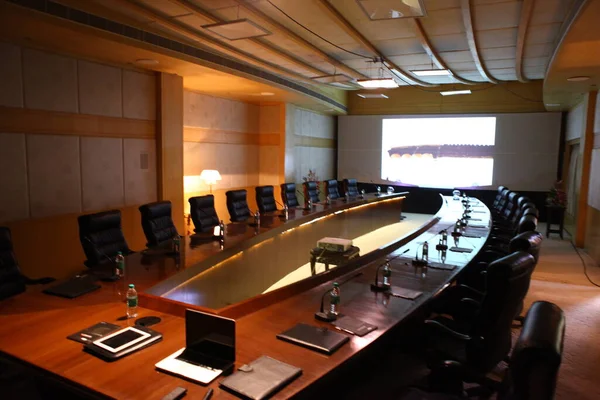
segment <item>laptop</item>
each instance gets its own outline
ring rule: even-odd
[[[235,359],[235,321],[221,316],[186,309],[186,347],[181,349],[154,365],[158,370],[184,377],[202,384],[208,384],[221,374],[230,374],[233,370]]]
[[[72,299],[100,288],[101,286],[96,283],[96,277],[89,275],[85,275],[83,276],[75,277],[66,281],[53,286],[44,290],[43,293]]]

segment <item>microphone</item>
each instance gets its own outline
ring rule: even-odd
[[[329,289],[322,295],[319,312],[315,312],[315,319],[326,322],[331,322],[336,320],[338,316],[328,313],[330,312],[324,312],[324,301],[326,294],[330,293],[331,289]],[[362,275],[362,272],[357,272],[359,273],[354,274],[350,277],[339,283],[337,287],[340,287],[351,280],[358,276]]]
[[[386,259],[386,263],[380,264],[376,270],[374,283],[371,284],[371,290],[376,292],[387,291],[390,289],[391,285],[389,284],[379,284],[379,272],[382,266],[389,265],[389,264],[391,260],[399,257],[408,252],[411,249],[407,249],[399,255],[391,259]]]

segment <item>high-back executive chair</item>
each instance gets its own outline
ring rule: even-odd
[[[26,288],[25,284],[46,284],[54,281],[55,279],[50,277],[46,277],[38,279],[31,279],[24,276],[21,272],[18,261],[15,254],[12,239],[12,235],[10,229],[6,227],[0,227],[0,300],[2,300],[24,292]]]
[[[228,211],[230,215],[230,220],[233,222],[243,222],[247,220],[251,215],[247,202],[247,192],[245,189],[226,191],[226,200]]]
[[[124,255],[132,253],[126,241],[122,230],[121,213],[118,209],[98,213],[82,215],[78,217],[79,232],[80,241],[87,259],[84,263],[87,267],[113,262],[118,252],[120,252]]]
[[[320,202],[319,201],[319,192],[318,185],[316,181],[308,181],[303,183],[304,197],[307,201],[309,199],[314,203]]]
[[[334,200],[340,198],[340,194],[338,188],[338,182],[336,179],[333,179],[325,181],[325,187],[326,195],[332,200]]]
[[[344,179],[343,182],[343,188],[344,194],[348,194],[351,197],[357,197],[359,194],[359,192],[356,179]]]
[[[147,204],[140,206],[139,209],[141,216],[143,230],[147,240],[147,247],[156,247],[173,239],[174,237],[179,235],[172,219],[172,205],[170,201],[161,201]]]
[[[194,225],[194,232],[201,233],[209,232],[213,231],[214,227],[219,225],[220,221],[217,214],[214,204],[214,196],[210,193],[209,195],[199,196],[189,198],[188,201],[190,204],[190,215]]]
[[[258,208],[261,213],[277,211],[277,206],[274,195],[274,187],[270,185],[265,186],[258,186],[255,190],[256,200]]]
[[[487,290],[481,302],[467,298],[457,303],[455,307],[463,307],[459,321],[443,316],[438,316],[433,319],[426,320],[427,333],[432,353],[437,360],[429,364],[435,365],[444,360],[452,360],[462,363],[470,375],[483,377],[508,355],[511,348],[511,331],[513,320],[520,310],[522,302],[529,289],[531,275],[535,266],[535,260],[530,254],[523,252],[516,252],[490,263],[486,272]],[[472,313],[472,318],[466,317]]]
[[[300,205],[297,199],[296,192],[296,183],[284,183],[280,185],[281,189],[281,197],[283,202],[288,208],[297,207]]]

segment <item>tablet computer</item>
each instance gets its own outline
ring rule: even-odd
[[[93,344],[112,353],[117,353],[148,338],[152,335],[134,327],[128,327],[112,333],[93,342]]]

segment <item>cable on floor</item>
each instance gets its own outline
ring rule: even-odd
[[[579,250],[571,239],[570,242],[573,248],[576,252],[580,259],[584,269],[584,273],[588,281],[593,285],[597,287],[600,287],[600,285],[596,283],[592,280],[588,274],[587,269],[587,265]]]

